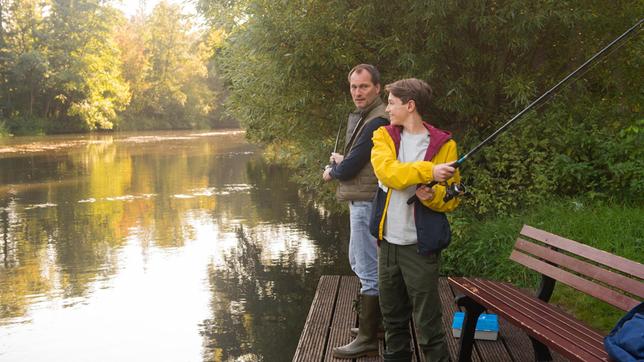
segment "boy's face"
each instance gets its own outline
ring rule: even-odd
[[[350,90],[353,102],[357,108],[364,109],[373,102],[380,92],[380,85],[374,85],[371,78],[371,74],[365,70],[360,70],[353,73],[350,77]]]
[[[388,97],[388,104],[385,111],[389,114],[390,119],[390,123],[393,125],[403,126],[404,121],[408,118],[410,114],[410,109],[409,111],[411,101],[405,104],[403,104],[401,99],[397,97],[390,93]]]

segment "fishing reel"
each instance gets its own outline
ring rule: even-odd
[[[472,194],[468,191],[463,183],[455,183],[449,184],[445,181],[440,183],[441,185],[445,186],[446,190],[445,196],[442,201],[447,202],[451,200],[456,197],[466,196],[470,196]],[[407,204],[410,205],[419,200],[415,194],[407,200]],[[436,180],[431,183],[425,186],[432,187],[433,185],[440,184]]]
[[[471,195],[471,194],[468,190],[467,192],[465,185],[462,183],[457,183],[455,182],[450,185],[446,185],[446,193],[443,199],[444,202],[447,202],[456,197],[467,196]]]
[[[335,162],[331,162],[333,163],[327,164],[322,168],[324,172],[325,171],[327,170],[325,169],[331,168],[337,164]]]

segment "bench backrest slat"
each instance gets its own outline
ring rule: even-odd
[[[510,259],[541,273],[575,288],[596,298],[611,304],[625,311],[627,311],[639,304],[639,301],[601,285],[588,280],[562,269],[517,250],[513,250],[510,256]]]
[[[570,270],[624,291],[644,299],[644,283],[629,278],[625,276],[564,254],[544,246],[519,238],[516,243],[514,248],[556,264],[560,267]]]
[[[524,225],[520,234],[563,250],[576,254],[585,258],[641,279],[644,279],[644,265],[628,259],[614,255],[609,253],[551,233],[526,225]]]

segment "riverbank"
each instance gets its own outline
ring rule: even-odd
[[[629,205],[608,201],[578,198],[553,200],[510,216],[503,216],[474,221],[463,214],[455,214],[452,220],[453,242],[444,253],[442,274],[455,275],[478,276],[498,280],[504,280],[523,287],[533,288],[538,285],[538,275],[507,259],[522,224],[528,224],[638,262],[644,263],[644,252],[643,248],[644,234],[640,225],[644,215],[644,208],[640,205]],[[606,332],[610,331],[623,312],[559,284],[553,296],[553,302],[563,306],[579,318],[596,328]]]
[[[237,128],[229,129],[215,129],[208,131],[188,131],[184,130],[164,131],[142,131],[108,132],[73,134],[20,136],[0,138],[0,158],[56,152],[66,152],[91,145],[96,145],[116,143],[133,144],[156,144],[160,142],[179,142],[202,139],[219,135],[244,135],[245,130]]]

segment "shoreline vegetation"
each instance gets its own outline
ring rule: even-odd
[[[237,122],[224,115],[220,106],[226,92],[213,67],[213,56],[220,38],[216,31],[196,26],[188,15],[183,14],[180,5],[161,1],[148,13],[142,10],[129,18],[109,2],[90,0],[67,2],[55,0],[0,0],[0,136],[62,134],[117,130],[133,130],[206,129],[224,126],[238,126]]]

